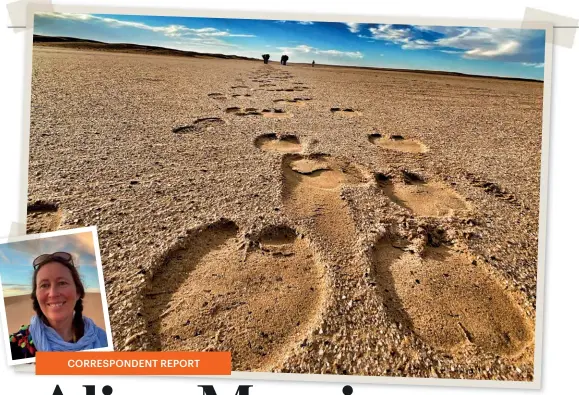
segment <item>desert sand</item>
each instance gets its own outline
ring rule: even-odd
[[[234,370],[355,375],[517,380],[533,380],[543,84],[539,82],[326,66],[264,64],[257,61],[117,53],[34,46],[29,175],[29,232],[97,225],[115,350],[231,350]]]
[[[32,307],[32,301],[29,295],[18,295],[4,298],[8,326],[8,330],[11,334],[15,332],[23,325],[28,325],[32,316],[36,314]],[[92,319],[96,325],[105,330],[106,330],[100,293],[86,293],[83,302],[83,315]]]

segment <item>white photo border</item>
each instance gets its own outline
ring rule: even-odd
[[[114,351],[111,326],[109,317],[104,278],[102,267],[100,251],[96,226],[87,227],[63,230],[52,232],[34,234],[4,238],[0,238],[0,244],[9,244],[14,242],[18,242],[55,237],[59,236],[90,232],[92,233],[93,241],[98,277],[104,319],[106,328],[105,329],[107,337],[107,346],[102,348],[87,350],[85,352],[98,351]],[[4,336],[4,344],[6,352],[7,363],[11,366],[26,364],[35,363],[36,357],[14,360],[11,357],[8,324],[7,320],[3,294],[2,281],[0,277],[0,308],[0,322]]]
[[[483,19],[374,15],[356,15],[259,11],[153,8],[149,7],[94,5],[35,4],[30,2],[27,7],[26,42],[26,76],[24,86],[23,121],[21,163],[20,171],[23,175],[20,186],[21,202],[19,223],[26,223],[26,203],[27,199],[30,122],[32,61],[34,18],[34,12],[79,13],[193,17],[242,19],[285,20],[324,22],[384,23],[432,26],[471,26],[497,28],[530,29],[545,30],[545,53],[543,91],[543,111],[540,182],[539,223],[537,273],[537,294],[535,322],[534,378],[532,382],[517,381],[452,379],[375,376],[362,376],[315,374],[244,372],[232,372],[231,376],[194,376],[198,377],[213,377],[237,379],[342,383],[420,385],[463,387],[481,387],[527,389],[541,389],[542,374],[544,294],[546,247],[548,177],[552,66],[554,42],[553,23],[545,21]]]

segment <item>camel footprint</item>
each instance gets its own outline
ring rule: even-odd
[[[247,108],[243,109],[239,107],[230,107],[225,109],[225,113],[233,113],[238,116],[262,116],[268,118],[288,118],[293,116],[291,113],[287,112],[283,109],[274,108],[270,109],[264,109],[260,111],[256,108]]]
[[[351,117],[361,116],[363,114],[359,111],[351,108],[344,108],[334,107],[329,110],[334,114],[337,114],[346,116]]]
[[[286,152],[299,152],[302,150],[302,146],[300,142],[298,137],[293,135],[285,135],[279,136],[274,133],[269,133],[257,137],[254,142],[255,146],[265,151]]]
[[[208,94],[209,97],[216,100],[223,101],[227,100],[227,97],[221,93],[215,92],[216,93],[212,93]]]
[[[293,99],[275,99],[274,102],[277,103],[287,103],[292,104],[297,106],[302,107],[306,105],[305,101],[309,101],[312,99],[310,98],[295,98]]]
[[[215,128],[226,124],[226,122],[220,118],[214,117],[197,118],[192,124],[178,126],[173,128],[173,133],[183,134],[186,133],[196,133],[200,132],[213,131]]]
[[[311,333],[318,319],[325,296],[326,281],[323,268],[313,256],[305,239],[297,236],[295,231],[286,227],[268,227],[250,244],[240,238],[238,227],[232,222],[223,220],[191,234],[165,256],[148,286],[144,300],[149,332],[155,349],[180,351],[189,350],[226,350],[232,352],[232,369],[266,371],[282,362],[286,353]]]
[[[417,140],[413,139],[406,139],[401,135],[392,135],[388,138],[378,133],[373,133],[368,136],[368,138],[371,143],[387,149],[403,152],[410,153],[424,153],[428,151],[428,148],[421,142]]]
[[[473,186],[483,189],[487,193],[497,198],[505,201],[516,206],[520,206],[520,203],[517,198],[514,194],[509,192],[499,185],[499,184],[485,180],[483,180],[471,173],[466,173],[467,179]]]
[[[345,202],[340,198],[341,186],[346,185],[353,185],[366,182],[366,177],[358,167],[342,160],[326,155],[313,155],[305,156],[294,154],[285,156],[282,162],[283,184],[282,195],[285,207],[289,216],[297,220],[313,219],[314,229],[330,244],[339,245],[341,249],[352,244],[355,237],[355,225],[349,214]]]
[[[378,188],[384,192],[393,202],[409,210],[417,215],[422,216],[443,217],[462,213],[470,210],[470,206],[464,198],[448,186],[441,182],[428,182],[423,177],[416,173],[404,170],[396,177],[390,174],[376,173],[375,178]]]
[[[57,204],[51,202],[41,201],[37,201],[27,205],[27,233],[41,233],[54,231],[58,229],[62,221],[63,215]]]
[[[292,117],[292,114],[288,112],[283,109],[276,108],[273,108],[269,109],[263,109],[262,112],[262,116],[266,117],[267,118],[287,118]]]
[[[438,242],[428,243],[419,255],[406,241],[393,235],[386,235],[375,244],[371,253],[378,290],[383,298],[389,316],[406,329],[412,331],[428,343],[443,350],[451,352],[470,344],[480,347],[485,351],[499,355],[513,355],[518,353],[533,339],[533,332],[522,312],[501,284],[490,276],[469,253],[446,246]]]

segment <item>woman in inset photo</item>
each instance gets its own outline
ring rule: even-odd
[[[83,299],[85,295],[85,290],[78,271],[74,264],[71,254],[64,252],[39,255],[33,262],[32,292],[31,297],[36,315],[32,317],[30,324],[22,326],[17,332],[10,335],[10,347],[13,360],[35,357],[36,351],[77,351],[102,348],[108,345],[106,331],[95,325],[91,319],[83,315]]]

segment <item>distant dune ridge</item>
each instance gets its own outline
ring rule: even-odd
[[[213,54],[179,50],[161,47],[126,43],[108,43],[92,40],[69,37],[57,37],[37,35],[35,34],[32,41],[36,44],[56,46],[73,49],[86,49],[106,51],[115,51],[133,53],[141,53],[163,55],[181,56],[190,57],[198,57],[202,58],[207,57],[226,59],[234,59],[257,60],[259,59],[233,55]]]
[[[72,49],[109,51],[120,52],[191,57],[248,60],[263,62],[262,59],[232,55],[205,53],[190,51],[185,51],[162,47],[125,43],[107,43],[94,40],[70,37],[56,36],[46,36],[34,34],[33,41],[35,45],[44,46],[53,46]],[[500,79],[509,80],[532,81],[544,83],[540,80],[508,77],[488,76],[475,75],[455,72],[424,70],[417,70],[360,66],[328,65],[316,62],[316,67],[358,68],[372,70],[398,71],[403,72],[417,72],[429,74],[435,74],[455,76]],[[296,64],[310,66],[310,63],[298,63],[294,62],[290,64],[298,65]]]
[[[9,333],[15,332],[23,325],[29,325],[32,316],[36,314],[32,307],[32,301],[29,294],[24,295],[14,296],[4,298]],[[83,302],[83,314],[93,320],[96,325],[106,330],[100,293],[86,293]]]

